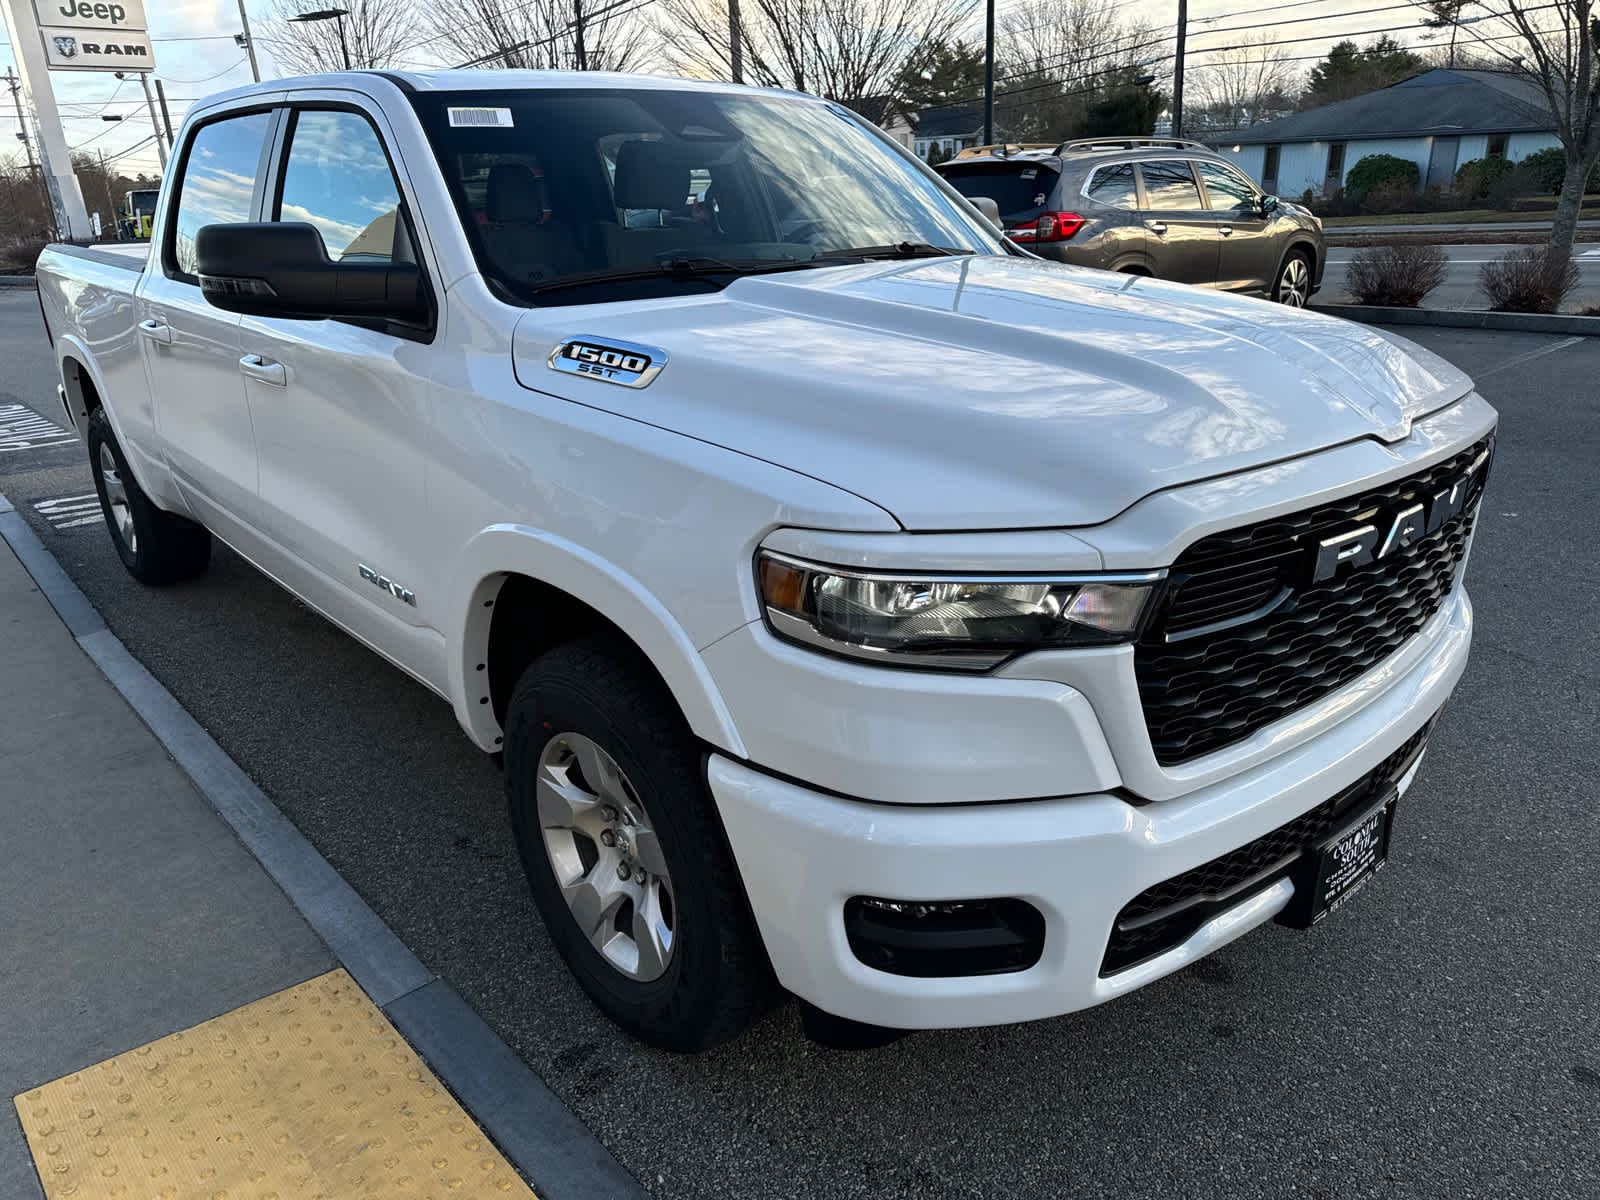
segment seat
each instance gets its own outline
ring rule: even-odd
[[[487,179],[485,223],[482,233],[488,255],[504,275],[518,282],[536,283],[583,271],[586,265],[571,226],[550,220],[547,192],[542,180],[532,168],[522,163],[502,163],[491,166]]]
[[[689,202],[691,166],[696,165],[682,147],[670,143],[638,139],[622,143],[618,150],[613,181],[614,202],[619,209],[675,213],[683,211]],[[668,255],[702,253],[700,248],[717,239],[717,232],[710,223],[684,222],[659,227],[627,228],[615,221],[600,224],[596,233],[609,267],[646,265]]]

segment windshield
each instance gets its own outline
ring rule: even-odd
[[[959,205],[932,174],[841,107],[815,99],[641,88],[636,90],[526,90],[415,94],[416,105],[485,276],[511,297],[530,304],[565,304],[711,290],[751,271],[837,265],[859,250],[862,257],[921,252],[1008,253],[996,232]]]

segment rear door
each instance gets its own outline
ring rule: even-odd
[[[201,293],[195,264],[194,236],[202,225],[250,221],[259,210],[264,166],[275,116],[270,109],[229,115],[197,126],[182,148],[175,167],[177,176],[162,246],[146,274],[135,309],[160,437],[175,483],[196,517],[230,541],[250,526],[256,487],[256,446],[239,365],[238,316],[210,306]]]
[[[1142,181],[1145,203],[1146,250],[1157,277],[1192,284],[1214,284],[1220,260],[1220,237],[1215,214],[1206,207],[1191,163],[1184,159],[1141,160],[1137,165]]]
[[[1279,253],[1271,216],[1262,213],[1261,193],[1241,174],[1221,164],[1201,161],[1196,163],[1212,209],[1218,220],[1220,251],[1217,286],[1231,290],[1263,290],[1269,288],[1276,270]]]

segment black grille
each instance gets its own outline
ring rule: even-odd
[[[1167,605],[1136,647],[1135,670],[1152,749],[1161,765],[1174,765],[1241,740],[1366,673],[1411,638],[1437,612],[1454,585],[1487,471],[1478,472],[1461,511],[1438,529],[1368,565],[1351,569],[1319,584],[1305,584],[1320,539],[1429,499],[1461,477],[1492,444],[1486,440],[1416,475],[1340,501],[1205,538],[1184,551],[1171,568]]]
[[[1301,816],[1238,849],[1153,886],[1140,893],[1120,910],[1102,962],[1101,975],[1110,975],[1180,945],[1216,913],[1237,904],[1283,875],[1295,858],[1333,833],[1343,822],[1380,797],[1402,777],[1423,750],[1431,722],[1369,774]]]

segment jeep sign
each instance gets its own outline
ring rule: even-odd
[[[103,31],[114,31],[120,34],[129,31],[146,31],[147,25],[142,0],[34,0],[34,9],[41,27]],[[91,41],[110,41],[110,38],[90,38]]]

